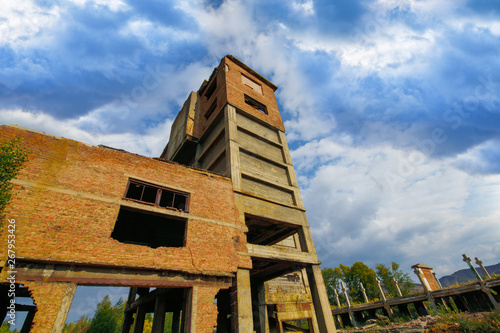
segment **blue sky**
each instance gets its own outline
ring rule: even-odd
[[[433,267],[439,277],[467,267],[461,260],[461,253],[479,257],[487,265],[500,262],[500,0],[437,0],[263,1],[174,1],[104,0],[36,1],[4,1],[0,15],[0,123],[18,125],[96,145],[103,144],[156,158],[166,144],[172,121],[190,91],[196,91],[224,55],[231,53],[279,86],[277,97],[319,256],[325,266],[350,265],[358,260],[368,264],[397,262],[410,273],[412,264],[423,263]]]

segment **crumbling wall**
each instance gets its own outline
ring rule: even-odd
[[[108,148],[90,146],[82,143],[3,125],[0,129],[0,141],[8,140],[18,136],[22,137],[30,158],[14,182],[14,192],[13,201],[6,211],[7,218],[16,220],[16,258],[48,262],[59,262],[136,267],[173,270],[214,275],[231,275],[241,263],[237,252],[245,252],[245,235],[246,227],[235,206],[231,183],[229,179],[182,166]],[[119,242],[111,236],[121,205],[129,205],[135,208],[156,213],[160,212],[187,219],[187,229],[186,246],[177,248],[169,247],[154,248]],[[159,208],[123,200],[129,178],[136,178],[190,193],[189,213]],[[0,255],[5,258],[6,247],[2,247]],[[246,266],[250,264],[249,259],[245,257]]]
[[[30,333],[52,333],[53,330],[61,332],[76,289],[76,285],[72,283],[36,282],[30,282],[26,281],[21,283],[28,288],[35,304],[37,307],[37,311],[33,320],[33,324]]]
[[[197,305],[196,328],[196,332],[211,333],[213,332],[213,327],[217,325],[217,315],[218,313],[216,304],[214,304],[214,299],[219,290],[218,288],[200,287],[197,290]]]

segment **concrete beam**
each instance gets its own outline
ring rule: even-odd
[[[252,244],[247,244],[248,253],[253,257],[268,259],[274,259],[282,261],[288,261],[300,263],[319,264],[320,263],[315,254],[312,254],[295,250],[291,250],[267,246]]]
[[[29,262],[19,259],[16,266],[17,273],[16,277],[20,280],[54,282],[68,282],[80,285],[129,286],[144,287],[154,286],[160,288],[187,287],[191,287],[195,285],[206,286],[212,286],[222,288],[230,288],[232,281],[231,277],[224,276],[210,276],[185,273],[171,271],[118,267],[108,267],[84,265],[63,265],[65,264],[52,265],[36,262]]]

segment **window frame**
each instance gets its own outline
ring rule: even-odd
[[[164,208],[170,210],[179,211],[189,213],[190,197],[190,193],[177,190],[163,186],[159,185],[136,179],[130,178],[128,181],[123,198],[123,200],[154,206],[160,208]],[[156,195],[154,203],[137,199],[127,197],[129,190],[131,184],[135,185],[139,185],[151,187],[156,189]],[[172,202],[174,205],[176,200],[174,196],[178,195],[186,197],[184,209],[175,208],[175,206],[160,206],[161,197],[164,190],[173,194]],[[144,193],[144,189],[143,188],[141,195],[142,200]]]

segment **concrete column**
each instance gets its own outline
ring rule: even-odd
[[[324,333],[331,332],[336,332],[336,331],[330,305],[327,294],[320,266],[313,263],[308,269],[308,277],[312,296],[317,319],[320,332]]]
[[[121,333],[129,333],[131,328],[134,321],[132,310],[124,314],[124,320],[123,320]]]
[[[185,289],[184,296],[182,313],[181,328],[181,332],[196,332],[196,324],[198,301],[198,286],[192,286],[194,287]]]
[[[362,283],[360,281],[360,287],[365,303],[368,303],[369,302],[366,294],[366,291]]]
[[[260,283],[257,288],[258,298],[259,315],[260,333],[269,333],[270,331],[269,325],[268,316],[267,306],[265,298],[265,285],[264,283]]]
[[[341,282],[341,286],[345,296],[348,310],[348,315],[350,323],[355,327],[357,327],[357,324],[351,307],[350,298],[348,291],[344,283],[345,282]],[[344,327],[345,325],[347,323],[344,323]]]
[[[241,190],[241,171],[240,166],[239,145],[237,141],[237,132],[238,134],[236,119],[236,110],[234,106],[227,104],[224,109],[225,121],[225,129],[226,151],[226,168],[228,172],[227,176],[231,178],[233,185],[233,190]]]
[[[339,300],[339,296],[337,291],[338,290],[334,289],[334,294],[337,305],[340,309],[341,305],[341,304]]]
[[[236,276],[235,301],[234,305],[235,309],[233,309],[234,319],[233,325],[236,333],[246,333],[254,331],[253,322],[252,304],[252,300],[250,280],[250,270],[246,269],[238,269]]]
[[[320,332],[318,324],[318,320],[314,303],[313,302],[312,311],[312,317],[310,321],[309,322],[309,328],[311,332]],[[311,285],[310,285],[308,276],[308,272],[306,268],[302,268],[301,271],[302,278],[304,285],[304,287],[312,293]]]
[[[489,279],[491,278],[490,274],[488,273],[486,269],[483,265],[483,262],[481,261],[476,257],[475,256],[475,261],[479,266],[482,270],[486,278]]]
[[[399,297],[403,297],[403,295],[399,287],[398,281],[395,279],[393,279],[393,281],[394,283]]]
[[[133,333],[141,333],[143,332],[145,317],[146,314],[145,309],[143,305],[139,305],[141,306],[138,306],[136,312],[136,316],[134,328]]]
[[[376,282],[381,296],[383,301],[384,307],[385,310],[388,316],[392,318],[393,314],[392,310],[388,304],[383,290],[381,286],[380,280],[377,278],[376,277]]]
[[[181,312],[179,311],[174,311],[173,314],[172,327],[171,331],[174,333],[178,333],[179,332],[181,317]]]
[[[67,285],[66,291],[60,306],[59,311],[54,324],[53,328],[52,333],[58,333],[62,332],[65,322],[73,300],[77,288],[77,284],[71,283]]]
[[[482,281],[482,279],[475,268],[471,263],[471,259],[465,254],[462,254],[463,258],[463,261],[467,263],[470,269],[471,269],[475,276],[478,281]]]
[[[125,309],[124,318],[121,331],[123,333],[129,333],[133,323],[134,322],[133,313],[132,311],[127,311],[128,307],[134,302],[137,294],[137,287],[131,287],[129,290],[129,296],[128,294],[127,304]]]
[[[165,309],[166,303],[165,294],[159,294],[156,298],[155,305],[153,323],[152,329],[152,333],[163,333],[164,331],[165,317],[166,307]]]

